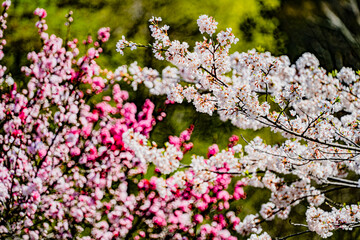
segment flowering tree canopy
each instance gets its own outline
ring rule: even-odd
[[[102,45],[110,38],[110,28],[100,28],[96,40],[89,37],[82,43],[87,51],[81,56],[77,38],[64,43],[61,38],[47,33],[46,10],[38,8],[34,13],[38,18],[36,26],[43,45],[41,51],[27,54],[31,65],[21,69],[29,79],[26,89],[18,89],[16,81],[6,71],[6,66],[0,66],[0,238],[5,239],[17,238],[32,239],[234,239],[243,236],[253,239],[271,239],[270,235],[262,230],[261,224],[277,217],[286,219],[295,205],[307,200],[305,232],[312,231],[325,238],[331,236],[333,231],[339,229],[351,230],[359,225],[360,217],[359,204],[349,203],[339,206],[325,195],[343,188],[359,188],[359,132],[358,125],[360,80],[352,69],[344,68],[335,76],[327,74],[313,55],[306,53],[292,66],[286,56],[275,57],[267,53],[250,52],[229,54],[230,47],[238,41],[229,29],[216,33],[217,23],[213,18],[202,14],[197,22],[205,40],[196,42],[193,53],[186,42],[171,41],[167,33],[169,26],[159,26],[161,18],[150,18],[150,29],[155,43],[146,45],[129,42],[124,37],[117,43],[117,51],[124,54],[124,48],[151,47],[156,58],[170,62],[175,67],[167,67],[160,73],[153,69],[140,67],[135,63],[129,66],[121,66],[113,72],[102,68],[95,62],[102,52]],[[209,146],[207,156],[192,155],[190,164],[182,159],[194,147],[190,141],[193,125],[177,136],[170,136],[163,148],[148,139],[153,126],[167,114],[154,111],[156,106],[147,99],[140,110],[128,100],[129,94],[119,86],[127,82],[136,90],[139,84],[143,84],[155,95],[168,95],[167,105],[185,100],[193,103],[197,111],[212,115],[216,112],[223,121],[229,120],[237,127],[247,129],[269,127],[275,132],[280,132],[287,140],[281,145],[269,146],[259,137],[240,145],[238,136],[231,136],[227,148],[220,150],[217,144]],[[240,219],[234,208],[245,196],[244,185],[270,189],[271,193],[269,201],[262,205],[259,213],[254,213]],[[6,42],[3,37],[10,0],[2,3],[0,59],[4,56],[2,49]],[[103,99],[93,104],[92,97],[100,93]],[[325,202],[332,203],[330,210],[325,208]],[[67,21],[72,21],[70,13]]]
[[[102,51],[101,45],[109,39],[109,28],[101,28],[95,41],[90,37],[84,41],[87,51],[84,56],[79,55],[78,40],[73,40],[63,44],[63,40],[53,35],[49,36],[45,19],[47,12],[43,9],[36,9],[34,13],[39,19],[36,24],[44,48],[38,53],[32,52],[28,55],[31,65],[21,69],[30,79],[25,89],[17,89],[16,81],[9,75],[5,75],[6,67],[1,66],[0,141],[1,146],[0,159],[0,238],[5,239],[15,238],[32,239],[54,238],[59,239],[143,239],[167,237],[175,238],[216,235],[231,239],[233,229],[240,221],[233,211],[229,210],[231,203],[245,197],[243,182],[238,181],[231,192],[226,191],[231,183],[231,174],[217,175],[209,182],[199,182],[193,169],[179,172],[165,179],[158,172],[169,173],[178,168],[184,154],[192,148],[190,138],[192,127],[184,131],[179,137],[171,136],[166,148],[160,149],[146,144],[151,130],[156,123],[153,113],[155,105],[147,99],[139,112],[136,105],[127,101],[128,93],[120,88],[118,81],[120,74],[101,69],[96,63],[96,59]],[[6,0],[3,4],[4,10],[1,19],[3,32],[6,27],[7,10],[11,2]],[[103,100],[93,105],[89,101],[93,95],[104,93]],[[145,178],[151,161],[159,166],[150,177]],[[224,164],[213,170],[226,172],[230,169]],[[210,148],[209,155],[215,155],[217,150]],[[140,144],[145,144],[142,149],[135,148]],[[140,151],[144,151],[147,156],[142,156]],[[228,149],[229,154],[235,154]]]
[[[168,25],[160,26],[161,18],[150,18],[150,29],[155,42],[148,46],[127,41],[124,37],[117,43],[117,51],[122,54],[125,47],[151,47],[156,58],[172,63],[176,67],[165,69],[161,76],[156,70],[131,66],[128,71],[134,76],[132,84],[135,89],[137,84],[142,83],[154,94],[167,94],[168,100],[180,103],[185,99],[193,104],[197,111],[211,115],[216,112],[223,121],[228,120],[238,128],[254,130],[268,126],[275,132],[281,133],[287,140],[281,145],[270,146],[265,144],[259,136],[242,147],[238,145],[234,146],[239,155],[224,156],[219,153],[214,157],[207,160],[194,156],[189,167],[199,173],[198,177],[204,181],[209,181],[208,175],[222,174],[211,169],[222,164],[227,164],[230,168],[227,173],[233,175],[250,173],[243,180],[247,185],[268,189],[272,192],[268,203],[262,205],[260,213],[262,220],[257,215],[253,220],[258,227],[260,222],[272,220],[276,216],[283,219],[288,218],[291,208],[306,199],[309,205],[306,215],[306,232],[313,231],[325,238],[331,236],[333,230],[341,229],[350,230],[359,226],[360,216],[359,206],[356,202],[339,206],[326,197],[326,193],[346,188],[359,188],[359,155],[360,147],[359,140],[360,132],[358,127],[360,83],[358,75],[352,69],[344,67],[338,74],[329,74],[319,66],[319,61],[311,53],[305,53],[292,66],[287,56],[274,57],[269,53],[260,53],[253,50],[243,53],[229,54],[229,48],[238,41],[229,28],[216,34],[217,22],[211,17],[203,15],[197,21],[201,33],[205,33],[203,41],[195,43],[194,51],[190,51],[188,43],[170,39],[167,32]],[[331,203],[330,212],[322,209],[323,203]],[[296,178],[290,182],[286,181],[286,175],[292,175]],[[252,228],[250,232],[261,233],[260,228]],[[117,70],[127,74],[126,68],[122,67]],[[237,227],[238,232],[245,233]]]

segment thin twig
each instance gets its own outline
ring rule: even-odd
[[[283,237],[279,238],[276,238],[276,240],[284,240],[292,237],[297,236],[311,232],[310,230],[305,230],[307,231],[304,231],[293,234]]]

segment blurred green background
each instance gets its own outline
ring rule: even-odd
[[[212,16],[219,22],[218,29],[231,28],[240,41],[231,51],[245,51],[253,48],[264,49],[275,55],[287,54],[293,62],[303,53],[307,51],[314,53],[319,59],[323,67],[330,71],[345,66],[360,69],[360,34],[358,30],[360,26],[359,1],[353,0],[314,1],[308,0],[201,0],[197,1],[191,0],[156,0],[150,1],[140,0],[13,0],[9,13],[8,28],[5,33],[8,43],[5,48],[6,57],[1,61],[23,87],[27,80],[20,71],[20,67],[28,64],[26,56],[29,51],[40,51],[41,43],[34,25],[37,20],[32,14],[36,7],[46,8],[48,15],[46,19],[49,26],[48,33],[53,33],[65,39],[67,34],[65,15],[72,9],[74,21],[71,26],[70,34],[71,38],[77,38],[82,42],[89,34],[95,37],[98,29],[102,27],[111,27],[111,39],[104,47],[104,52],[99,59],[100,65],[112,70],[119,66],[137,61],[140,66],[148,66],[160,70],[166,66],[165,62],[158,61],[152,57],[151,50],[141,49],[134,51],[126,50],[124,57],[115,51],[115,44],[124,34],[128,40],[140,43],[152,42],[148,27],[148,20],[153,16],[162,16],[164,24],[170,25],[169,38],[188,42],[192,47],[195,41],[202,39],[196,23],[198,16],[204,14]],[[192,138],[195,147],[190,153],[206,155],[208,146],[216,142],[222,148],[226,147],[228,138],[233,134],[241,135],[250,140],[259,134],[268,144],[280,143],[283,139],[278,135],[271,133],[267,128],[256,132],[237,129],[229,123],[221,121],[217,118],[196,112],[190,104],[166,106],[167,116],[165,120],[157,124],[150,138],[160,144],[164,143],[169,135],[177,135],[192,124],[196,126]],[[261,204],[269,198],[269,192],[247,188],[248,197],[239,207],[241,217],[260,210]],[[303,230],[279,219],[264,225],[265,230],[274,236],[283,236]],[[122,83],[122,88],[129,90],[131,99],[140,107],[146,98],[150,98],[156,105],[158,110],[166,108],[163,104],[164,97],[150,96],[145,88],[133,93],[129,87]],[[292,221],[304,223],[304,219],[297,216],[303,216],[307,206],[300,205],[292,211]],[[358,231],[350,232],[337,231],[331,239],[356,239]],[[356,202],[360,200],[347,197],[349,193],[345,191],[333,196],[337,202]],[[307,234],[294,239],[321,239],[314,234]]]

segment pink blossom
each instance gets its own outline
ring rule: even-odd
[[[230,196],[228,192],[224,190],[221,191],[217,193],[217,198],[222,200],[225,201],[229,200]]]
[[[105,28],[100,28],[98,31],[98,39],[103,42],[107,42],[110,37],[110,28],[108,27],[103,27]]]
[[[34,11],[35,12],[33,13],[41,18],[45,18],[47,15],[46,11],[44,10],[46,9],[38,8]]]
[[[214,155],[218,153],[219,152],[219,148],[217,144],[214,144],[208,148],[208,152],[207,157],[209,158]]]
[[[202,223],[203,221],[203,216],[199,214],[197,214],[194,216],[194,220],[197,222],[195,223]]]

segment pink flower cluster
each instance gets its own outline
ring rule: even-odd
[[[110,29],[109,27],[106,27],[99,29],[98,34],[98,39],[102,42],[107,42],[109,40],[110,36]]]
[[[11,1],[9,0],[2,2],[2,6],[4,9],[0,17],[0,60],[3,59],[4,55],[3,49],[5,44],[6,44],[6,40],[4,37],[4,30],[7,28],[6,23],[7,23],[6,19],[8,16],[7,10],[8,10],[11,4]],[[0,70],[0,77],[2,77],[4,75],[4,71],[7,69],[3,67]]]
[[[178,172],[172,177],[165,180],[157,177],[153,177],[149,180],[144,179],[139,182],[140,195],[151,190],[149,197],[139,208],[143,212],[144,218],[148,217],[153,220],[142,220],[141,222],[145,223],[145,228],[163,228],[158,234],[150,234],[149,237],[154,238],[161,238],[169,236],[173,239],[190,239],[197,236],[197,239],[206,239],[210,238],[219,239],[237,239],[231,235],[236,234],[235,227],[240,221],[233,211],[229,211],[230,203],[238,199],[234,197],[226,191],[231,181],[230,175],[219,175],[213,183],[207,185],[203,193],[198,193],[197,189],[197,183],[194,172],[190,170],[185,172]],[[240,197],[245,198],[244,193]],[[154,190],[157,190],[156,195]],[[139,231],[139,238],[141,231]]]

